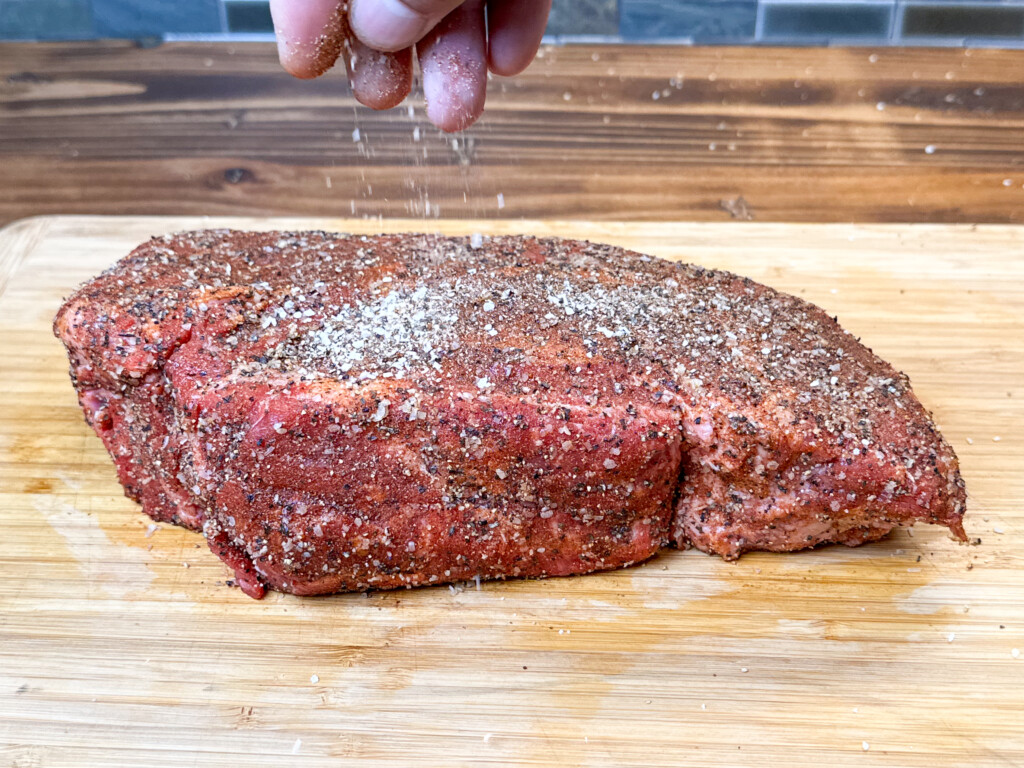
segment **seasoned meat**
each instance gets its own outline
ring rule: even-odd
[[[127,493],[152,517],[203,531],[212,549],[234,569],[241,588],[258,597],[266,587],[303,595],[481,579],[567,575],[620,567],[643,560],[668,543],[735,558],[746,550],[794,550],[829,542],[853,545],[883,537],[896,525],[939,523],[963,540],[964,489],[956,458],[901,375],[813,305],[737,276],[585,242],[521,237],[353,236],[318,233],[205,231],[155,238],[72,295],[58,313],[54,329],[68,349],[73,380],[88,421],[107,445]]]

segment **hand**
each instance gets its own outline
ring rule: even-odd
[[[342,0],[270,0],[282,64],[294,77],[316,78],[331,68],[343,52],[355,99],[374,109],[388,109],[401,103],[410,93],[413,73],[412,54],[415,45],[422,72],[428,119],[445,131],[460,131],[475,122],[483,111],[488,71],[510,77],[526,68],[538,50],[550,9],[550,0]]]

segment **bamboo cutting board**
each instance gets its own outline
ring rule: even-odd
[[[0,233],[0,761],[1,766],[671,766],[1009,766],[1024,762],[1024,229],[1003,227],[466,222],[58,217],[22,221]],[[194,533],[150,523],[121,493],[110,459],[82,419],[50,321],[63,296],[151,235],[189,228],[226,225],[250,228],[320,228],[359,232],[430,229],[453,234],[518,232],[585,237],[739,272],[822,305],[910,378],[961,457],[970,499],[966,528],[981,544],[957,545],[941,530],[922,527],[858,549],[834,547],[790,555],[751,554],[732,565],[694,551],[668,551],[642,567],[587,577],[306,599],[272,593],[259,603],[224,585],[226,570]]]

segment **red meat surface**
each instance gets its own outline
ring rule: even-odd
[[[579,241],[519,237],[355,236],[315,233],[204,231],[152,239],[68,299],[54,320],[85,415],[112,455],[125,490],[153,518],[201,530],[249,595],[260,596],[266,587],[304,595],[482,579],[568,575],[620,567],[646,559],[664,545],[692,546],[732,559],[749,550],[794,550],[834,541],[852,545],[884,537],[894,526],[926,522],[946,526],[961,540],[965,495],[956,457],[910,389],[908,381],[812,304],[734,275]]]

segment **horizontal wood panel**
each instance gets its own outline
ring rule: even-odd
[[[709,48],[614,46],[547,47],[523,76],[492,81],[488,110],[478,126],[456,137],[441,134],[424,119],[421,100],[413,99],[414,109],[375,113],[355,104],[343,77],[335,73],[314,82],[295,81],[279,69],[273,46],[175,43],[144,51],[124,42],[65,45],[0,45],[0,159],[7,182],[0,191],[0,221],[45,213],[180,213],[440,218],[552,217],[609,220],[679,220],[1021,222],[1024,195],[1024,52],[994,50]]]

